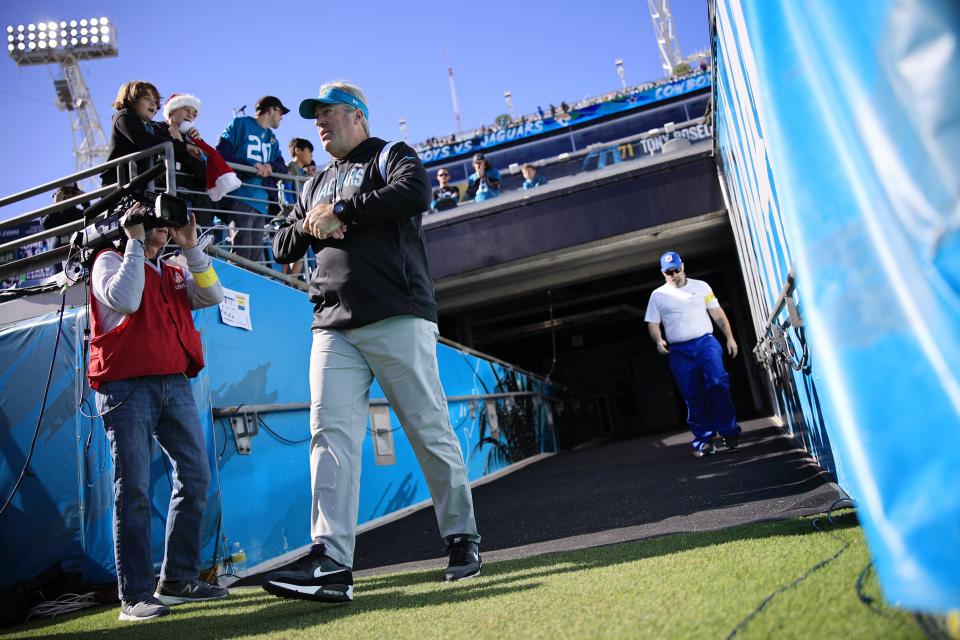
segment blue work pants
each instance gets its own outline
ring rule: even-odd
[[[736,421],[736,410],[730,393],[729,376],[722,365],[723,349],[713,334],[706,334],[698,338],[669,345],[669,365],[688,409],[688,425],[694,436],[692,444],[695,449],[715,437],[717,433],[721,435],[735,435],[741,433]]]

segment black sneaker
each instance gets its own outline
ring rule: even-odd
[[[352,572],[351,568],[338,563],[325,554],[325,546],[321,544],[314,544],[308,555],[297,562],[293,570],[270,572],[265,578],[263,588],[268,592],[279,597],[333,603],[348,602],[353,599]]]
[[[693,453],[695,457],[702,457],[714,454],[716,451],[714,444],[711,439],[710,441],[703,442],[693,448]]]
[[[186,603],[207,601],[225,598],[230,594],[226,588],[195,579],[182,581],[160,581],[154,596],[165,605],[169,606]]]
[[[141,621],[155,618],[170,614],[170,609],[154,597],[148,596],[142,600],[134,603],[121,602],[121,607],[118,619],[122,621]]]
[[[732,452],[738,450],[740,446],[740,440],[739,435],[720,436],[720,442],[722,450],[726,452]]]
[[[449,563],[444,575],[444,581],[454,581],[479,575],[481,570],[482,562],[479,552],[479,544],[468,539],[465,534],[449,536],[446,538],[449,556]]]

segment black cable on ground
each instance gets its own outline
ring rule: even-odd
[[[947,628],[944,616],[938,616],[919,612],[913,614],[914,619],[929,640],[954,640],[958,637]]]
[[[841,541],[844,545],[831,556],[815,564],[800,576],[788,584],[780,587],[763,599],[757,607],[747,616],[737,624],[727,637],[727,640],[733,638],[739,633],[755,618],[759,615],[775,597],[793,588],[821,569],[834,561],[850,547],[850,543],[841,539],[818,526],[816,518],[811,523],[816,530],[826,533]],[[827,513],[827,520],[833,526],[832,512],[842,502],[854,502],[846,497],[832,503]]]
[[[903,625],[907,624],[906,619],[896,616],[893,612],[883,611],[882,600],[869,595],[865,592],[864,585],[872,572],[874,561],[870,560],[858,575],[855,584],[856,593],[860,602],[876,615],[886,619],[899,621]],[[928,631],[924,614],[913,614],[914,620],[931,640],[949,640],[949,636],[941,634],[934,623]]]
[[[19,488],[25,476],[31,460],[39,433],[42,420],[44,414],[49,390],[56,361],[56,356],[62,332],[62,322],[65,306],[66,295],[65,292],[62,296],[59,314],[58,326],[54,349],[42,398],[40,412],[38,416],[28,453],[18,478],[10,494],[0,509],[0,517],[4,514],[11,503]]]

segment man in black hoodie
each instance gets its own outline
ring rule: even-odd
[[[302,118],[315,119],[321,143],[334,160],[305,185],[295,206],[273,241],[278,263],[296,262],[312,246],[318,265],[311,275],[310,298],[315,308],[310,366],[311,410],[312,550],[293,570],[267,574],[263,588],[278,596],[339,603],[352,599],[352,564],[358,511],[361,445],[367,426],[370,386],[375,376],[400,422],[422,469],[432,496],[441,535],[448,545],[450,560],[444,579],[457,580],[479,574],[481,563],[471,492],[459,442],[452,429],[439,376],[436,349],[438,335],[436,305],[421,234],[421,213],[429,207],[431,191],[427,174],[414,150],[404,143],[389,143],[369,135],[367,101],[358,87],[340,82],[322,85],[319,97],[302,101],[299,111]]]

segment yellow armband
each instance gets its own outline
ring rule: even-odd
[[[213,267],[211,266],[203,272],[195,272],[192,274],[197,285],[201,288],[208,288],[214,285],[218,282],[218,277]]]
[[[705,303],[708,305],[712,303],[717,300],[716,296],[712,291],[709,295],[705,296]]]

